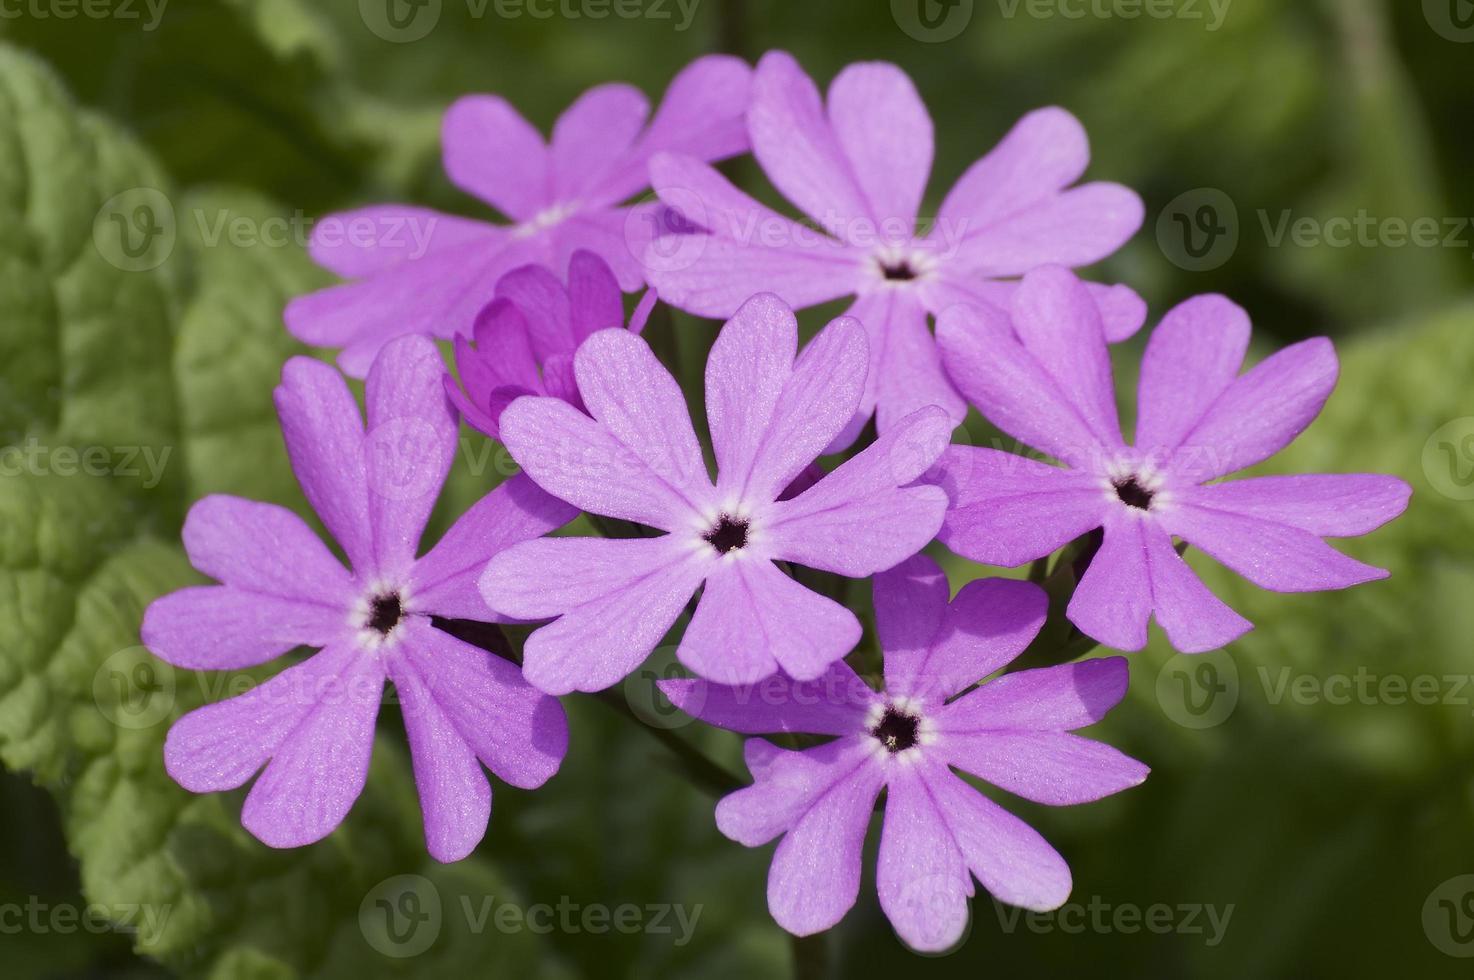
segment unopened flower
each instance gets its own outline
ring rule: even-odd
[[[294,847],[318,841],[339,825],[364,786],[385,679],[393,681],[403,708],[430,854],[444,862],[468,855],[486,832],[492,793],[482,765],[515,787],[536,788],[559,768],[568,734],[561,705],[526,684],[516,666],[432,626],[432,618],[493,620],[475,585],[488,557],[515,542],[546,534],[576,514],[522,477],[501,485],[464,515],[427,554],[417,558],[420,537],[452,464],[458,424],[442,388],[443,364],[433,342],[412,336],[385,346],[367,379],[368,430],[347,385],[336,371],[308,357],[287,363],[275,397],[291,462],[308,501],[350,561],[350,572],[297,515],[280,506],[224,496],[207,497],[191,508],[183,539],[194,568],[223,584],[182,589],[151,604],[143,621],[142,639],[154,653],[177,668],[231,671],[263,664],[301,645],[320,650],[245,694],[197,709],[179,720],[166,737],[165,764],[172,777],[191,792],[214,792],[238,788],[265,767],[244,801],[242,823],[271,847]]]
[[[1221,296],[1196,296],[1169,312],[1148,343],[1141,368],[1135,446],[1125,444],[1119,426],[1111,367],[1099,315],[1085,287],[1067,270],[1052,266],[1027,275],[1007,314],[995,309],[954,307],[941,316],[937,332],[948,370],[966,398],[1003,431],[1065,464],[1061,467],[985,448],[953,447],[938,470],[953,502],[940,538],[953,551],[979,562],[1010,567],[1047,555],[1079,536],[1100,528],[1104,534],[1068,606],[1068,617],[1081,631],[1114,648],[1134,651],[1146,645],[1148,620],[1154,615],[1177,650],[1196,653],[1221,647],[1251,629],[1251,624],[1210,592],[1174,549],[1174,535],[1261,587],[1283,593],[1338,589],[1385,577],[1388,573],[1339,553],[1321,539],[1366,534],[1402,513],[1412,490],[1398,478],[1370,474],[1267,476],[1214,484],[1210,481],[1266,460],[1296,438],[1318,414],[1337,382],[1338,362],[1329,339],[1315,338],[1287,347],[1240,375],[1252,328],[1246,312]]]
[[[659,528],[660,536],[629,539],[564,537],[525,542],[493,558],[481,583],[487,603],[505,615],[527,620],[558,619],[530,635],[524,651],[525,677],[548,693],[603,689],[629,674],[662,639],[698,588],[705,589],[677,650],[679,658],[703,677],[726,683],[750,683],[781,670],[811,680],[854,646],[862,631],[853,611],[799,584],[776,563],[794,563],[858,579],[890,567],[918,552],[935,536],[947,501],[939,487],[910,485],[934,463],[949,440],[954,425],[940,408],[923,409],[895,426],[878,441],[790,500],[785,492],[852,417],[860,399],[869,359],[864,330],[850,318],[836,319],[797,356],[797,322],[787,306],[770,294],[751,298],[721,331],[706,366],[706,407],[719,476],[711,481],[681,390],[642,338],[624,330],[604,330],[585,341],[574,358],[575,381],[589,415],[556,398],[524,396],[501,415],[500,436],[517,463],[545,490],[591,513]]]
[[[648,160],[658,151],[676,151],[704,160],[720,160],[747,149],[742,119],[749,97],[751,69],[739,59],[715,55],[696,60],[675,78],[652,121],[644,94],[622,83],[598,86],[583,94],[556,122],[550,143],[505,100],[491,95],[464,96],[449,108],[442,127],[444,167],[452,183],[511,218],[513,225],[498,225],[405,205],[384,205],[328,216],[315,227],[310,250],[315,262],[352,281],[296,299],[286,309],[287,326],[297,338],[316,346],[344,348],[339,363],[350,374],[362,377],[380,346],[395,336],[416,333],[448,338],[469,329],[501,274],[529,263],[564,269],[573,253],[581,248],[599,254],[613,269],[623,289],[630,292],[644,283],[641,258],[645,243],[669,230],[658,204],[622,205],[648,187]]]
[[[460,383],[446,376],[446,390],[467,423],[492,438],[499,438],[497,422],[503,409],[521,395],[534,394],[560,398],[582,409],[573,372],[573,355],[582,341],[597,331],[624,325],[622,293],[608,265],[593,252],[576,251],[569,262],[567,287],[543,266],[527,266],[511,271],[497,282],[495,297],[477,316],[472,337],[457,333],[454,346]],[[656,297],[649,291],[631,318],[629,330],[641,333]]]
[[[727,837],[753,848],[781,836],[768,877],[768,905],[777,923],[794,934],[808,935],[834,927],[857,900],[866,832],[880,791],[887,790],[876,875],[880,905],[903,940],[920,951],[946,950],[964,935],[974,877],[999,901],[1040,911],[1058,908],[1071,892],[1071,874],[1063,859],[1037,832],[974,789],[952,770],[965,772],[1023,798],[1052,806],[1086,803],[1142,783],[1149,769],[1108,746],[1071,733],[1100,720],[1126,693],[1127,663],[1118,657],[1012,673],[969,690],[977,681],[1004,667],[1026,648],[1045,621],[1047,602],[1042,589],[1025,582],[989,578],[968,583],[950,604],[947,579],[932,560],[919,556],[874,578],[876,624],[884,660],[884,691],[872,690],[841,660],[817,681],[804,684],[779,676],[754,687],[719,687],[700,680],[665,680],[659,685],[674,704],[708,723],[747,734],[808,733],[835,738],[814,748],[791,752],[758,737],[747,741],[744,755],[755,782],[718,802],[716,824]]]
[[[994,150],[971,166],[946,197],[931,228],[917,219],[933,159],[933,122],[908,77],[894,65],[876,62],[850,65],[835,78],[823,103],[817,87],[788,53],[771,51],[756,67],[748,126],[754,155],[777,190],[817,224],[817,230],[777,214],[748,196],[700,160],[667,152],[651,160],[652,183],[661,198],[711,235],[657,241],[646,250],[647,276],[667,302],[702,316],[725,317],[756,290],[774,291],[796,309],[845,297],[857,297],[848,312],[863,324],[870,338],[872,369],[860,410],[844,438],[851,438],[874,412],[881,432],[919,407],[941,405],[960,423],[967,408],[942,369],[927,317],[960,302],[1006,306],[1020,275],[1044,263],[1087,266],[1113,253],[1140,227],[1143,209],[1137,194],[1117,184],[1076,185],[1090,161],[1087,138],[1077,119],[1059,108],[1042,109],[1025,117]],[[1095,286],[1091,293],[1101,305],[1112,341],[1132,335],[1143,323],[1146,308],[1133,291],[1121,286]]]

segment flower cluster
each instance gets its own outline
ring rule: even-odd
[[[1098,723],[1126,694],[1127,659],[1085,656],[1081,636],[1126,652],[1144,647],[1152,617],[1181,652],[1216,650],[1252,627],[1200,582],[1181,555],[1189,544],[1263,588],[1286,592],[1344,588],[1385,576],[1323,541],[1367,533],[1403,512],[1410,488],[1382,475],[1224,476],[1266,460],[1307,428],[1333,390],[1338,364],[1328,340],[1305,340],[1245,370],[1249,316],[1222,296],[1193,297],[1166,314],[1145,345],[1133,445],[1122,438],[1109,348],[1143,326],[1146,305],[1126,286],[1085,283],[1071,271],[1110,256],[1142,223],[1141,201],[1121,185],[1080,182],[1090,156],[1081,124],[1057,107],[1031,113],[958,180],[931,221],[920,216],[933,153],[932,121],[909,79],[891,64],[850,65],[823,96],[790,55],[772,52],[754,68],[732,58],[701,58],[678,76],[652,121],[640,92],[615,84],[587,92],[558,120],[549,143],[500,97],[467,96],[445,114],[444,164],[451,181],[509,216],[511,228],[392,204],[340,217],[424,222],[424,253],[360,239],[313,242],[314,258],[352,281],[293,301],[285,321],[301,340],[339,349],[342,372],[363,378],[366,419],[342,374],[312,357],[289,361],[276,394],[286,453],[336,552],[288,509],[224,496],[196,502],[183,533],[193,567],[215,581],[155,601],[141,626],[146,646],[178,668],[232,671],[309,650],[252,691],[177,720],[164,749],[169,774],[196,793],[251,786],[240,819],[265,844],[287,848],[320,841],[344,820],[364,784],[386,681],[402,707],[430,855],[453,862],[474,850],[488,827],[492,790],[483,767],[514,787],[536,788],[557,772],[570,737],[559,697],[617,685],[671,635],[688,677],[661,683],[672,703],[709,724],[752,736],[744,751],[753,782],[716,806],[719,830],[749,848],[776,840],[767,897],[775,921],[799,936],[833,927],[857,900],[866,828],[885,791],[876,881],[882,910],[913,949],[946,950],[964,934],[975,879],[997,899],[1039,911],[1061,906],[1072,887],[1067,864],[1038,834],[958,775],[962,772],[1024,799],[1057,807],[1097,800],[1143,782],[1147,767],[1075,731]],[[522,473],[494,488],[422,553],[420,542],[453,463],[461,421],[505,446]],[[711,346],[700,391],[684,389],[643,335],[657,296],[687,313],[726,320]],[[710,165],[749,149],[764,175],[811,223],[763,207]],[[1044,458],[951,444],[970,407]],[[926,549],[1038,574],[952,583]],[[850,308],[801,345],[796,309],[847,297]],[[1055,630],[1041,575],[1072,589]],[[874,598],[873,641],[862,624],[865,579]],[[519,650],[495,624],[532,627]],[[705,441],[688,408],[704,396]],[[647,289],[627,323],[624,293]],[[452,342],[455,374],[435,340]]]

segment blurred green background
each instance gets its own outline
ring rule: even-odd
[[[544,976],[739,977],[792,975],[795,951],[764,910],[768,849],[747,851],[716,833],[709,798],[675,771],[669,750],[608,704],[570,698],[574,745],[562,774],[537,794],[498,787],[490,835],[473,859],[447,869],[427,859],[396,711],[388,708],[368,790],[338,835],[304,852],[270,852],[238,827],[240,795],[191,798],[163,775],[159,751],[169,719],[223,688],[155,663],[135,647],[139,614],[150,598],[193,579],[176,541],[189,502],[216,490],[303,505],[288,475],[268,397],[284,359],[296,350],[279,323],[285,299],[326,283],[294,240],[231,243],[209,234],[223,216],[259,230],[374,201],[410,201],[479,216],[439,171],[438,116],[462,92],[501,92],[544,128],[586,86],[624,79],[657,96],[676,69],[701,52],[790,49],[822,84],[848,61],[886,58],[912,74],[938,125],[931,203],[1027,109],[1060,103],[1082,118],[1094,142],[1092,177],[1129,183],[1148,203],[1145,228],[1098,276],[1135,285],[1157,316],[1191,293],[1222,290],[1251,310],[1259,353],[1310,334],[1332,334],[1342,355],[1342,382],[1320,422],[1264,470],[1397,472],[1416,488],[1405,519],[1344,549],[1394,571],[1391,580],[1348,592],[1296,597],[1264,593],[1190,555],[1211,586],[1259,625],[1230,651],[1187,662],[1158,642],[1133,660],[1132,692],[1098,734],[1154,767],[1146,786],[1095,805],[1054,811],[1011,801],[1072,863],[1078,912],[1024,919],[979,895],[968,942],[948,958],[916,958],[893,938],[866,878],[859,906],[834,933],[800,951],[840,977],[1064,975],[1179,978],[1469,976],[1473,937],[1474,869],[1474,226],[1474,8],[1465,0],[1049,0],[866,0],[841,4],[668,0],[612,8],[596,1],[394,0],[410,27],[390,31],[382,0],[121,0],[0,2],[0,444],[109,448],[107,480],[45,470],[0,476],[0,957],[8,977]],[[167,259],[147,270],[118,269],[94,245],[92,225],[113,195],[143,186],[163,194],[180,220]],[[486,904],[701,908],[687,942],[674,918],[637,933],[497,929]],[[383,934],[380,899],[405,910],[404,890],[441,908],[432,942]],[[713,328],[678,315],[656,326],[655,343],[688,370],[702,362]],[[441,526],[497,478],[486,444],[468,441]],[[673,729],[740,771],[739,739],[693,726]],[[122,465],[119,447],[174,453],[160,480]],[[78,925],[90,902],[134,933]],[[1407,224],[1432,219],[1438,241],[1408,242]],[[1360,225],[1363,238],[1345,245],[1311,238]],[[631,704],[648,702],[649,671],[626,686]],[[761,195],[756,168],[739,160],[729,171]],[[1224,235],[1187,241],[1182,230],[1201,220]],[[1129,380],[1140,340],[1118,353],[1119,374]],[[992,438],[974,419],[967,438]]]

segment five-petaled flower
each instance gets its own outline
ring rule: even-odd
[[[535,394],[560,398],[582,409],[573,370],[573,356],[581,342],[599,330],[623,326],[624,310],[621,291],[608,265],[595,254],[581,250],[574,253],[569,263],[567,287],[542,266],[526,266],[509,272],[497,282],[495,297],[476,317],[472,339],[458,333],[455,338],[456,365],[461,385],[447,374],[444,386],[466,422],[491,438],[499,438],[498,419],[508,405],[522,395]],[[630,319],[629,330],[640,334],[657,297],[650,290]]]
[[[468,329],[486,302],[490,286],[506,271],[531,263],[562,270],[577,249],[594,251],[612,267],[623,289],[633,291],[644,283],[641,261],[646,242],[675,229],[656,201],[625,208],[624,202],[648,187],[648,161],[655,152],[675,151],[713,162],[736,154],[748,147],[742,119],[749,99],[751,69],[738,58],[713,56],[697,59],[674,79],[660,108],[646,127],[649,105],[641,91],[623,84],[600,85],[583,94],[556,122],[550,144],[506,100],[490,95],[465,96],[449,108],[442,127],[444,169],[452,183],[511,218],[514,225],[502,226],[407,205],[382,205],[326,217],[315,227],[310,253],[321,266],[355,281],[297,298],[286,309],[287,326],[299,339],[316,346],[344,348],[338,363],[350,374],[362,377],[380,346],[395,336],[418,333],[447,338]]]
[[[184,526],[184,543],[195,568],[223,584],[182,589],[150,605],[141,630],[145,644],[166,662],[185,669],[235,670],[259,665],[302,645],[321,649],[247,693],[197,709],[171,727],[164,750],[169,774],[191,792],[236,789],[266,766],[245,800],[241,821],[257,838],[275,847],[315,843],[340,824],[364,786],[386,676],[393,681],[403,708],[430,854],[442,862],[463,858],[482,840],[489,818],[492,792],[481,765],[514,786],[533,789],[557,772],[567,745],[567,728],[562,706],[526,683],[514,665],[457,639],[433,625],[432,618],[491,620],[475,582],[492,553],[565,524],[576,512],[521,477],[500,486],[467,512],[425,556],[416,557],[421,535],[451,466],[457,442],[457,420],[442,390],[443,363],[432,341],[410,336],[386,345],[367,377],[367,432],[354,397],[337,371],[308,357],[289,360],[275,396],[289,456],[307,499],[349,560],[350,572],[296,514],[276,505],[223,496],[206,497],[193,507]]]
[[[1090,162],[1087,138],[1077,119],[1061,109],[1044,109],[1026,116],[997,148],[974,164],[944,199],[934,228],[919,228],[918,216],[933,158],[933,123],[908,76],[889,63],[854,63],[834,78],[825,106],[815,85],[787,53],[771,51],[756,67],[748,125],[753,154],[776,189],[824,229],[818,232],[770,211],[699,160],[669,152],[651,160],[652,185],[664,201],[711,235],[656,241],[646,250],[647,277],[667,302],[702,316],[726,317],[757,290],[775,292],[796,309],[855,295],[850,311],[869,333],[872,368],[859,413],[840,441],[846,444],[874,412],[881,432],[923,406],[940,405],[960,423],[967,408],[943,371],[927,318],[958,302],[1005,306],[1020,275],[1043,263],[1086,266],[1114,253],[1140,227],[1144,208],[1135,193],[1117,184],[1095,183],[1072,187]],[[1145,320],[1145,304],[1127,287],[1091,287],[1102,307],[1112,341],[1130,337]]]
[[[873,580],[877,629],[884,658],[884,690],[876,692],[840,660],[819,680],[801,684],[781,675],[754,687],[716,686],[700,680],[664,680],[659,685],[676,706],[711,724],[748,734],[807,733],[835,738],[802,751],[785,750],[762,738],[748,739],[744,754],[755,783],[720,800],[715,813],[719,830],[741,844],[756,848],[783,834],[769,870],[768,905],[777,923],[798,936],[835,926],[858,898],[864,841],[878,794],[887,790],[876,877],[880,904],[900,936],[915,949],[938,952],[956,944],[966,929],[973,876],[1000,901],[1042,911],[1062,906],[1072,887],[1066,863],[1038,833],[970,786],[952,770],[960,770],[1026,799],[1050,805],[1087,803],[1142,783],[1148,768],[1106,745],[1071,733],[1099,721],[1125,694],[1128,670],[1124,658],[1113,657],[1008,674],[972,689],[976,682],[1009,664],[1034,638],[1047,615],[1044,591],[1026,582],[989,578],[968,583],[950,604],[948,580],[934,562],[919,555]]]
[[[774,295],[757,295],[721,330],[706,366],[707,414],[719,476],[711,480],[680,388],[640,337],[622,329],[598,332],[581,346],[573,362],[577,386],[590,417],[558,398],[523,397],[501,415],[501,439],[525,472],[547,491],[591,513],[659,528],[664,535],[627,539],[567,537],[525,542],[495,556],[481,582],[487,603],[505,615],[533,621],[560,617],[529,636],[524,653],[525,677],[550,694],[606,688],[630,673],[668,632],[697,588],[705,588],[676,653],[702,677],[725,683],[751,683],[781,670],[799,679],[814,679],[854,646],[862,631],[854,612],[798,583],[776,565],[783,561],[856,578],[872,575],[912,556],[934,538],[947,503],[936,486],[911,484],[929,469],[949,442],[953,423],[939,407],[919,410],[804,492],[785,500],[785,491],[852,418],[861,397],[869,358],[864,331],[851,318],[838,318],[812,340],[795,362],[798,326],[791,310]]]
[[[1338,589],[1385,577],[1387,573],[1337,552],[1321,539],[1365,534],[1403,513],[1412,489],[1395,477],[1369,474],[1266,476],[1213,484],[1208,482],[1268,459],[1298,436],[1318,414],[1337,382],[1338,364],[1330,340],[1315,337],[1282,350],[1240,375],[1252,328],[1244,311],[1219,295],[1193,297],[1168,313],[1148,343],[1141,369],[1135,446],[1122,440],[1109,357],[1098,311],[1078,278],[1061,267],[1046,267],[1027,275],[1007,314],[991,309],[954,307],[941,316],[937,333],[949,372],[970,402],[1004,432],[1064,463],[1067,469],[986,448],[951,447],[938,471],[953,501],[939,539],[955,552],[980,562],[1011,567],[1044,556],[1083,534],[1103,528],[1103,537],[1068,605],[1068,617],[1082,632],[1117,649],[1138,650],[1146,644],[1148,620],[1154,615],[1177,650],[1198,653],[1223,646],[1252,628],[1250,623],[1211,593],[1174,549],[1175,535],[1264,589],[1286,592]]]

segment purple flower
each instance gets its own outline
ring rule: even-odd
[[[1176,648],[1189,653],[1218,649],[1252,627],[1208,590],[1174,549],[1173,536],[1188,542],[1262,588],[1284,592],[1338,589],[1387,576],[1385,571],[1348,558],[1321,539],[1366,534],[1404,511],[1412,490],[1401,480],[1381,475],[1268,476],[1215,484],[1209,481],[1263,461],[1290,443],[1316,417],[1335,385],[1339,367],[1330,340],[1316,337],[1283,349],[1240,376],[1251,328],[1246,312],[1221,296],[1196,296],[1169,312],[1148,343],[1141,368],[1135,446],[1126,446],[1119,426],[1111,368],[1099,314],[1082,284],[1068,271],[1054,266],[1027,275],[1007,316],[994,309],[951,308],[939,319],[938,336],[948,370],[968,400],[1004,432],[1066,464],[1063,468],[988,449],[954,447],[945,455],[941,479],[954,500],[940,539],[954,551],[979,562],[1010,567],[1051,553],[1079,535],[1103,528],[1103,538],[1070,602],[1067,617],[1084,632],[1109,646],[1134,651],[1146,644],[1148,619],[1154,615]]]
[[[719,687],[697,680],[666,680],[659,685],[677,706],[708,723],[747,734],[809,733],[836,737],[814,748],[790,752],[758,737],[747,741],[744,754],[755,783],[720,800],[715,815],[722,834],[753,848],[782,835],[768,878],[768,907],[779,925],[800,936],[834,927],[858,898],[864,840],[878,793],[887,791],[876,876],[880,903],[896,931],[914,949],[937,952],[956,944],[966,928],[973,876],[1000,901],[1041,911],[1060,907],[1072,888],[1067,864],[1038,833],[962,781],[953,767],[1026,799],[1053,806],[1090,802],[1142,783],[1149,769],[1112,748],[1069,732],[1100,721],[1127,691],[1127,663],[1119,657],[1011,673],[969,691],[974,682],[1005,666],[1027,647],[1045,620],[1047,599],[1038,586],[994,578],[970,582],[950,604],[947,578],[931,560],[920,555],[874,579],[878,637],[885,655],[883,692],[875,692],[840,660],[817,682],[799,683],[779,675],[755,687]]]
[[[182,589],[151,604],[144,618],[142,639],[153,652],[172,665],[191,670],[235,670],[259,665],[302,645],[321,650],[245,694],[197,709],[172,726],[165,745],[166,770],[185,788],[200,793],[234,789],[266,767],[244,801],[242,824],[274,848],[317,842],[340,824],[364,785],[385,678],[392,679],[403,707],[430,853],[443,862],[467,856],[485,834],[492,794],[481,764],[518,788],[538,787],[556,771],[566,750],[567,728],[560,704],[527,685],[515,666],[433,627],[431,617],[491,620],[475,583],[488,558],[508,545],[547,533],[576,513],[521,477],[502,485],[466,513],[425,556],[416,558],[420,537],[451,465],[457,442],[457,422],[442,389],[443,362],[430,340],[410,336],[384,347],[367,379],[368,431],[349,388],[335,370],[307,357],[289,360],[275,396],[289,456],[308,501],[348,558],[349,572],[298,516],[280,506],[224,496],[208,496],[191,508],[183,533],[193,567],[224,584]]]
[[[1112,254],[1140,227],[1143,211],[1139,197],[1120,185],[1097,183],[1074,187],[1090,161],[1087,139],[1078,120],[1059,108],[1044,109],[1025,116],[999,146],[969,169],[944,199],[934,228],[921,227],[918,215],[933,158],[933,123],[907,75],[890,63],[851,64],[834,79],[825,106],[817,88],[789,54],[771,51],[757,65],[747,123],[754,154],[774,186],[823,230],[816,231],[764,208],[703,162],[676,154],[658,154],[651,162],[652,184],[663,200],[712,236],[664,237],[646,251],[647,276],[667,302],[702,316],[725,317],[757,289],[774,291],[796,309],[849,296],[857,297],[849,312],[868,330],[873,366],[859,413],[843,438],[851,438],[874,412],[881,431],[923,406],[941,405],[960,423],[967,408],[943,371],[927,317],[960,302],[1006,306],[1018,276],[1043,263],[1085,266]],[[1091,288],[1103,309],[1112,341],[1133,335],[1145,319],[1145,304],[1125,286]]]
[[[583,409],[573,373],[573,356],[579,345],[597,330],[624,326],[624,310],[621,291],[608,265],[595,254],[580,250],[570,258],[567,288],[543,266],[526,266],[509,272],[497,282],[495,298],[476,316],[472,341],[463,334],[456,334],[455,349],[460,388],[448,374],[444,379],[447,392],[467,423],[494,439],[499,438],[497,421],[505,408],[518,397],[529,394],[553,396]],[[628,328],[636,334],[641,333],[657,297],[651,290],[637,307]]]
[[[500,274],[528,263],[563,269],[578,248],[593,251],[610,264],[626,292],[644,284],[641,257],[648,241],[663,233],[664,209],[654,202],[630,208],[619,205],[648,187],[648,160],[656,151],[678,151],[708,161],[743,152],[748,143],[741,118],[749,99],[751,69],[739,59],[715,55],[696,60],[675,78],[649,127],[646,96],[631,86],[610,83],[587,91],[557,120],[550,144],[506,100],[490,95],[466,96],[449,107],[442,128],[444,168],[452,183],[506,215],[514,224],[502,226],[404,205],[382,205],[329,216],[315,227],[310,252],[317,263],[353,281],[296,299],[286,309],[290,332],[311,345],[344,348],[339,362],[346,372],[362,377],[382,343],[398,335],[421,333],[446,338],[469,328]]]
[[[789,562],[851,577],[864,577],[899,563],[932,541],[946,508],[945,494],[936,486],[910,486],[941,455],[954,425],[941,409],[924,409],[896,426],[868,448],[792,499],[779,498],[851,418],[861,396],[869,356],[863,329],[848,317],[835,320],[796,359],[797,321],[781,300],[766,294],[752,297],[720,332],[706,366],[706,406],[719,477],[711,480],[680,388],[641,338],[625,330],[605,330],[587,339],[574,358],[577,387],[592,418],[557,398],[523,397],[501,416],[501,438],[515,460],[542,488],[584,510],[661,529],[664,535],[631,539],[564,537],[525,542],[493,558],[481,583],[487,603],[504,614],[529,621],[561,617],[531,634],[524,651],[524,676],[547,693],[604,689],[629,674],[661,640],[698,588],[705,590],[678,648],[678,657],[700,675],[724,683],[752,683],[780,669],[800,679],[813,679],[856,644],[862,630],[853,612],[792,580],[776,563]]]

